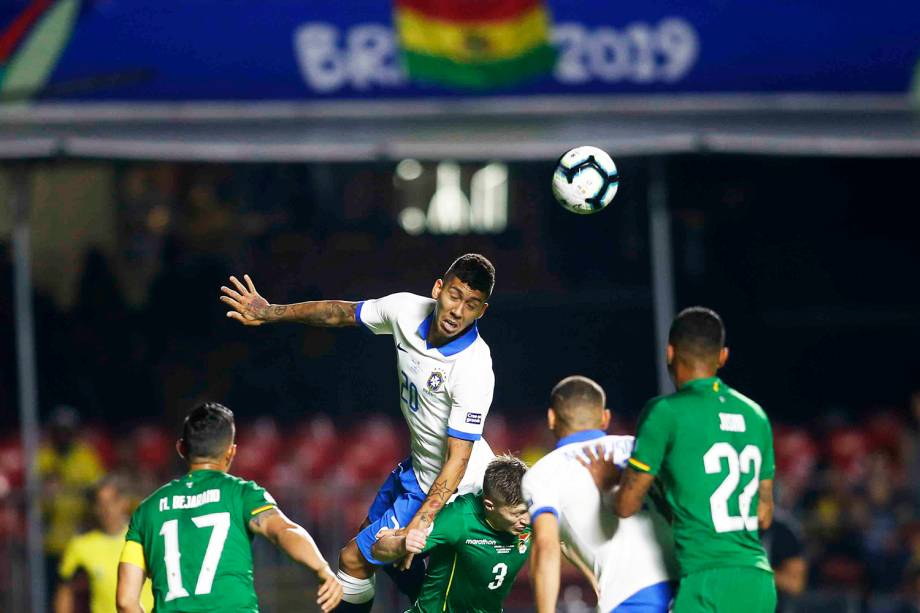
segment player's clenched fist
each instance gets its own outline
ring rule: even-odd
[[[408,553],[415,554],[420,553],[423,551],[426,544],[427,536],[425,530],[415,529],[410,529],[407,533],[405,539],[405,548]]]

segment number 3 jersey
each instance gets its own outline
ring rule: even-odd
[[[472,455],[459,489],[460,493],[479,491],[486,466],[494,455],[482,436],[484,423],[492,401],[495,381],[489,347],[479,335],[476,323],[441,347],[429,346],[428,341],[435,305],[434,300],[409,293],[397,293],[378,299],[359,303],[356,315],[358,321],[375,334],[392,335],[396,350],[401,409],[410,431],[412,466],[420,486],[426,494],[442,469],[448,436],[475,442]]]
[[[258,612],[258,602],[253,583],[252,534],[247,527],[250,519],[262,512],[275,507],[275,501],[268,492],[252,481],[246,481],[220,471],[196,470],[163,486],[142,502],[132,515],[126,538],[126,551],[133,541],[142,547],[145,566],[152,582],[156,612],[177,611],[189,612],[206,611]]]
[[[775,477],[772,431],[767,415],[756,403],[727,386],[717,377],[693,380],[674,394],[651,400],[640,415],[635,448],[628,464],[634,469],[657,476],[664,490],[665,498],[671,514],[678,561],[682,575],[713,568],[741,566],[772,570],[758,536],[757,508],[759,482]]]
[[[446,506],[436,518],[427,539],[424,551],[431,551],[430,560],[421,592],[412,609],[412,613],[452,612],[457,613],[501,613],[503,600],[509,592],[517,574],[527,559],[530,551],[531,535],[529,527],[519,535],[494,530],[487,522],[481,495],[465,494]]]

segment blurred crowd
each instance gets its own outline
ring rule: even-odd
[[[785,610],[795,612],[799,593],[848,593],[876,613],[906,613],[920,610],[920,484],[915,477],[920,473],[920,392],[911,398],[910,411],[874,410],[853,421],[829,411],[816,420],[813,429],[774,423],[778,509],[776,526],[762,537],[775,568]],[[286,511],[304,522],[328,550],[337,546],[336,537],[361,523],[374,490],[406,452],[404,424],[393,416],[372,414],[346,428],[323,414],[289,424],[267,416],[241,423],[238,435],[239,450],[232,471],[269,487]],[[52,411],[37,461],[42,478],[46,552],[52,584],[58,576],[60,559],[72,538],[104,520],[88,496],[100,494],[93,486],[106,475],[117,474],[136,501],[182,470],[174,449],[175,433],[151,422],[128,429],[112,429],[101,423],[82,423],[76,409],[62,406]],[[24,518],[20,489],[23,483],[23,464],[18,436],[0,438],[0,541],[12,543],[22,539]],[[507,419],[497,407],[489,417],[485,436],[496,451],[513,450],[531,464],[551,448],[552,441],[542,419]],[[634,424],[614,420],[616,433],[629,433]]]

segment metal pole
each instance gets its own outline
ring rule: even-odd
[[[25,467],[25,489],[27,505],[27,563],[32,611],[38,613],[46,611],[45,576],[40,501],[41,486],[36,461],[39,439],[38,406],[30,257],[29,192],[29,175],[24,167],[13,168],[11,179],[11,205],[14,221],[12,240],[13,253],[14,299],[21,434]]]
[[[665,160],[661,158],[652,158],[649,173],[650,178],[648,196],[653,306],[656,343],[656,364],[658,388],[659,394],[668,394],[674,390],[668,371],[665,358],[669,328],[675,313],[675,289],[674,285],[670,217],[667,200],[667,176]]]

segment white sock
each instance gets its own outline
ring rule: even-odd
[[[337,570],[337,577],[343,588],[343,601],[353,604],[361,604],[370,601],[375,596],[375,575],[368,579],[361,579],[353,577],[341,570]]]

